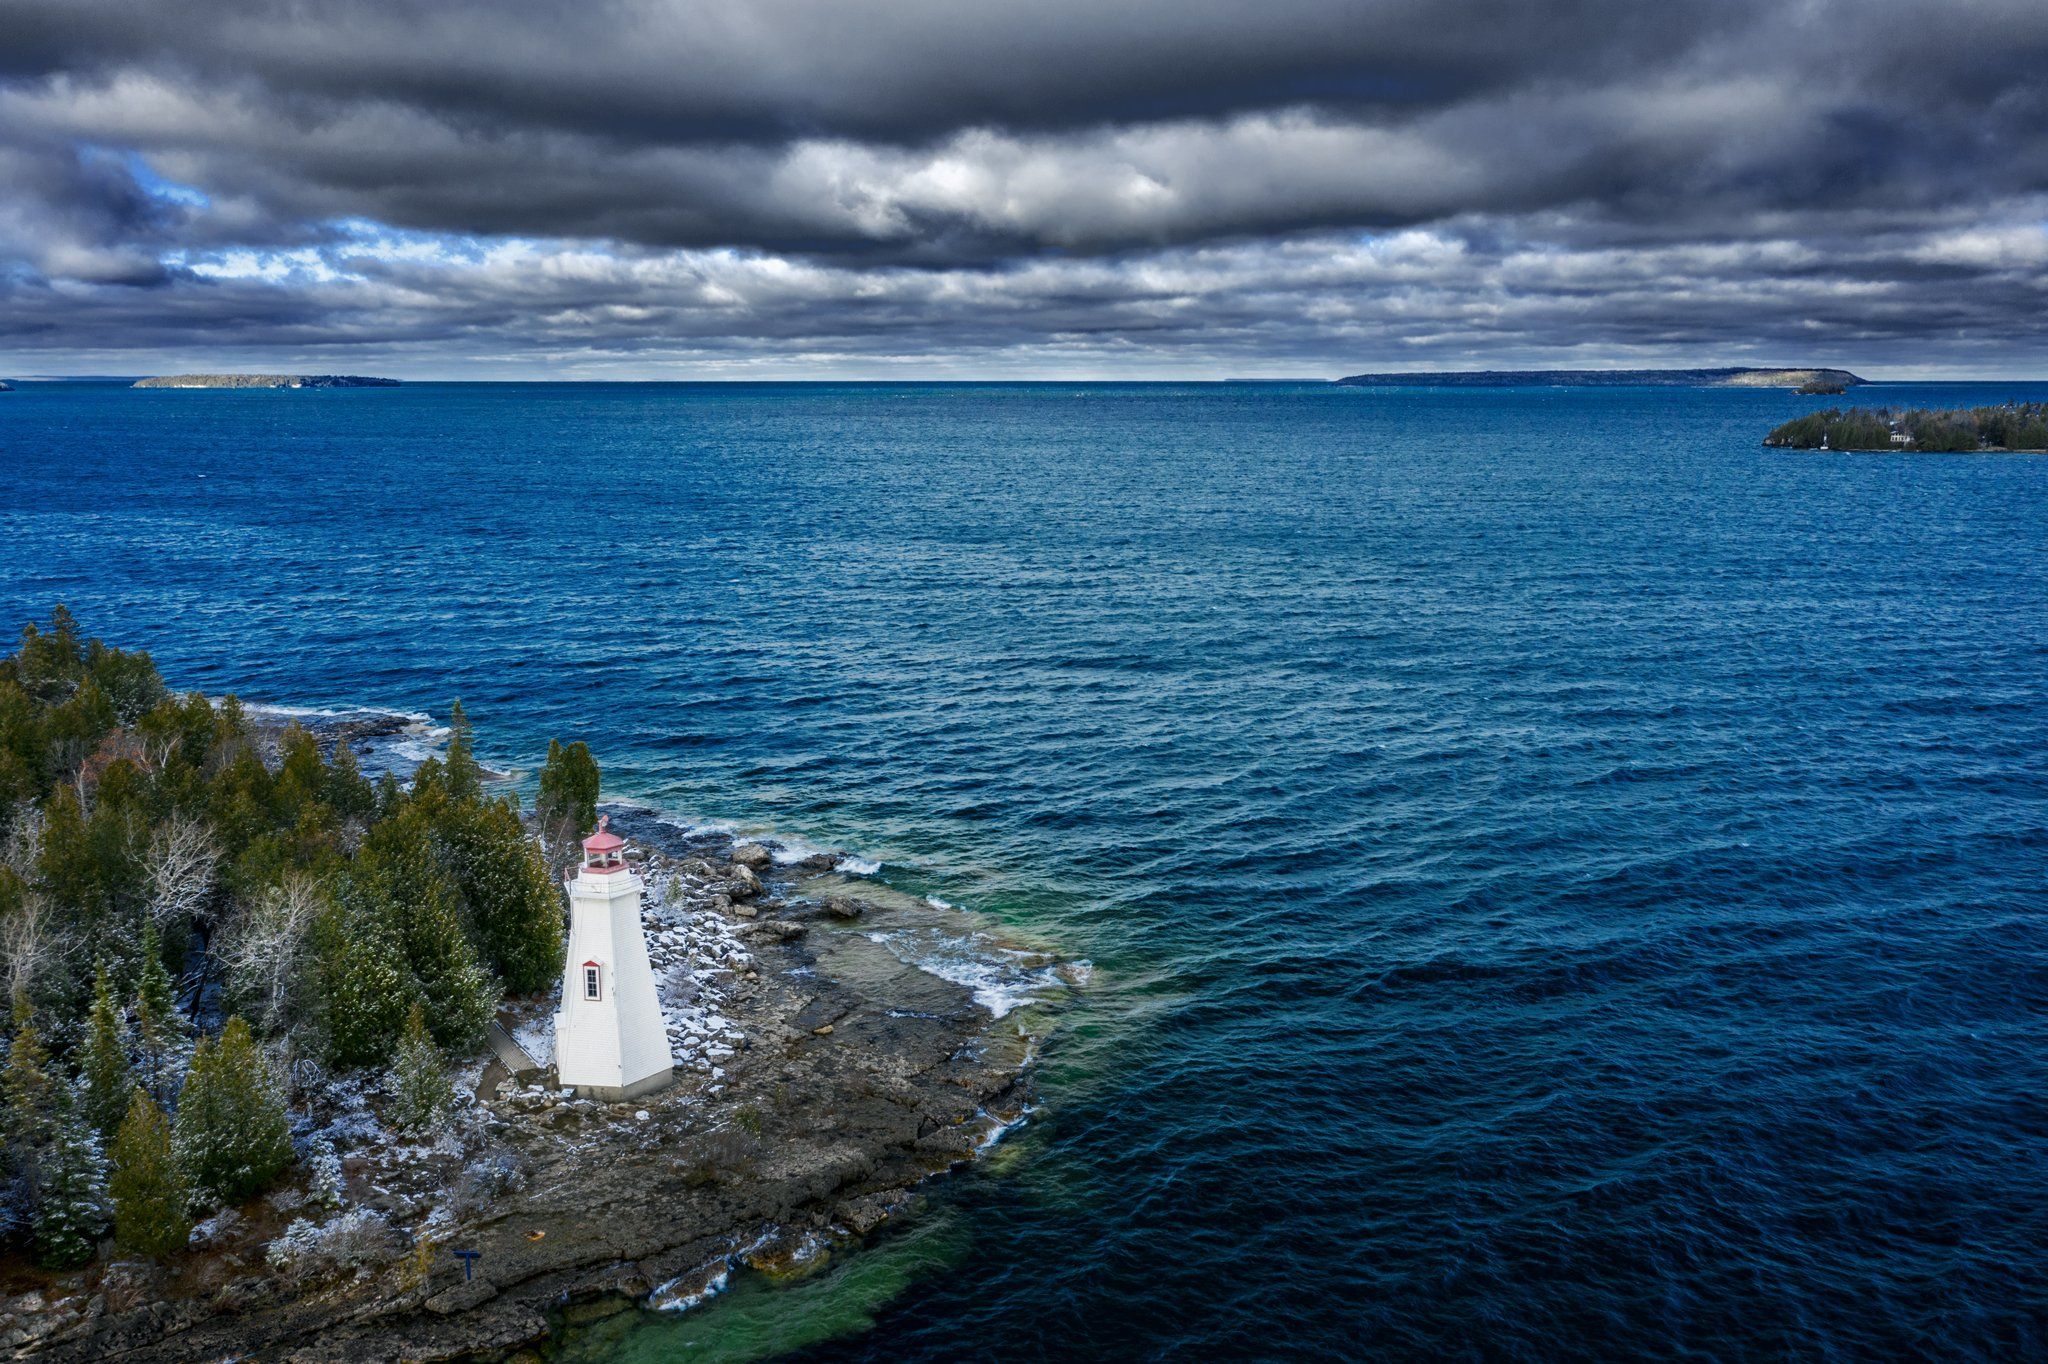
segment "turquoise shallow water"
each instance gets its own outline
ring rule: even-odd
[[[551,737],[590,739],[613,793],[859,850],[892,885],[978,909],[1097,965],[1048,1052],[1042,1111],[999,1177],[955,1181],[929,1226],[780,1299],[742,1290],[690,1317],[586,1341],[591,1358],[1362,1355],[1393,1359],[2012,1357],[2048,1353],[2048,516],[2048,459],[1764,452],[1761,433],[1813,400],[1739,390],[1371,392],[1307,386],[456,386],[293,394],[30,388],[0,396],[0,617],[20,622],[66,600],[96,633],[149,648],[176,683],[303,705],[470,706],[488,759],[530,764]],[[1887,403],[2040,397],[2032,386],[1871,390]]]

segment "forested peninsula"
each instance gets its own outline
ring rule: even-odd
[[[1722,367],[1718,368],[1660,369],[1401,372],[1358,374],[1333,381],[1340,386],[1400,387],[1722,387],[1799,388],[1815,384],[1838,389],[1866,382],[1847,370],[1803,367]]]
[[[829,884],[838,854],[788,859],[611,806],[646,891],[642,917],[677,1069],[670,1088],[630,1104],[601,1104],[557,1087],[547,1058],[564,951],[561,872],[596,819],[600,773],[584,744],[551,745],[533,811],[492,790],[458,702],[440,755],[407,775],[365,775],[346,735],[260,725],[239,702],[168,690],[148,656],[89,640],[62,608],[0,663],[0,980],[8,1000],[0,1074],[0,1358],[160,1361],[253,1357],[344,1361],[509,1358],[575,1321],[642,1303],[687,1307],[743,1264],[777,1276],[803,1274],[911,1204],[910,1187],[971,1158],[1027,1111],[1030,1037],[951,983],[895,960],[847,921],[893,930],[926,909],[797,890]]]
[[[1997,452],[2048,453],[2048,403],[2017,403],[1993,406],[1939,410],[1925,409],[1831,409],[1802,416],[1773,429],[1763,440],[1766,447],[1864,452],[1905,450],[1935,453]]]

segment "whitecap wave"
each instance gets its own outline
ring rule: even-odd
[[[809,860],[813,858],[842,855],[836,850],[819,846],[798,835],[762,834],[758,841],[769,848],[773,861],[779,865],[789,865]]]
[[[693,1276],[686,1275],[656,1287],[649,1298],[649,1305],[661,1311],[682,1312],[698,1306],[727,1289],[730,1281],[730,1266],[721,1266],[717,1272],[696,1289],[678,1292],[680,1285]]]
[[[364,706],[324,707],[300,706],[250,701],[238,698],[245,715],[255,718],[311,719],[332,720],[391,717],[414,722],[426,722],[431,718],[420,713]],[[217,706],[225,698],[212,698]]]
[[[773,1241],[776,1229],[772,1226],[758,1233],[753,1240],[730,1251],[719,1264],[715,1272],[696,1289],[682,1289],[683,1285],[703,1269],[685,1274],[656,1287],[648,1298],[649,1305],[659,1310],[682,1312],[699,1305],[727,1289],[733,1264]]]
[[[848,855],[841,858],[834,866],[834,870],[840,873],[862,877],[871,877],[879,873],[883,864],[880,860],[863,858],[853,855]]]
[[[715,835],[736,836],[737,826],[728,821],[708,820],[654,813],[653,817],[656,822],[678,831],[688,837]]]
[[[984,1109],[980,1114],[991,1121],[990,1130],[977,1142],[974,1149],[977,1156],[983,1155],[1000,1143],[1012,1132],[1028,1124],[1033,1109],[1027,1108],[1009,1120],[998,1119]]]
[[[445,751],[450,733],[449,727],[426,724],[387,739],[385,747],[391,755],[418,763],[440,755]]]
[[[1018,1009],[1033,1005],[1067,987],[1058,964],[1043,953],[1008,947],[981,933],[961,938],[930,929],[900,929],[865,933],[866,938],[884,947],[901,962],[967,989],[975,1002],[999,1019]]]

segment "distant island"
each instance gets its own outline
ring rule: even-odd
[[[1638,386],[1796,388],[1813,385],[1836,391],[1867,382],[1847,370],[1819,368],[1724,367],[1695,369],[1473,371],[1358,374],[1338,379],[1334,383],[1344,386],[1400,387],[1629,387]]]
[[[341,375],[238,374],[186,374],[144,378],[131,385],[138,388],[348,388],[398,386],[400,381],[387,378]]]
[[[1948,453],[1997,452],[2048,453],[2048,403],[2018,403],[1998,406],[1939,410],[1834,409],[1808,414],[1775,428],[1762,442],[1768,447],[1862,452],[1900,450]]]

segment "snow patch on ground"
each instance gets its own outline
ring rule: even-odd
[[[754,961],[726,917],[702,907],[724,884],[661,860],[653,859],[641,870],[646,889],[642,899],[642,924],[676,1067],[716,1078],[723,1063],[730,1060],[744,1041],[740,1028],[724,1010],[734,975],[752,969]]]
[[[515,1041],[537,1065],[544,1068],[554,1063],[554,1008],[549,1008],[536,1015],[522,1018],[510,1029]]]

